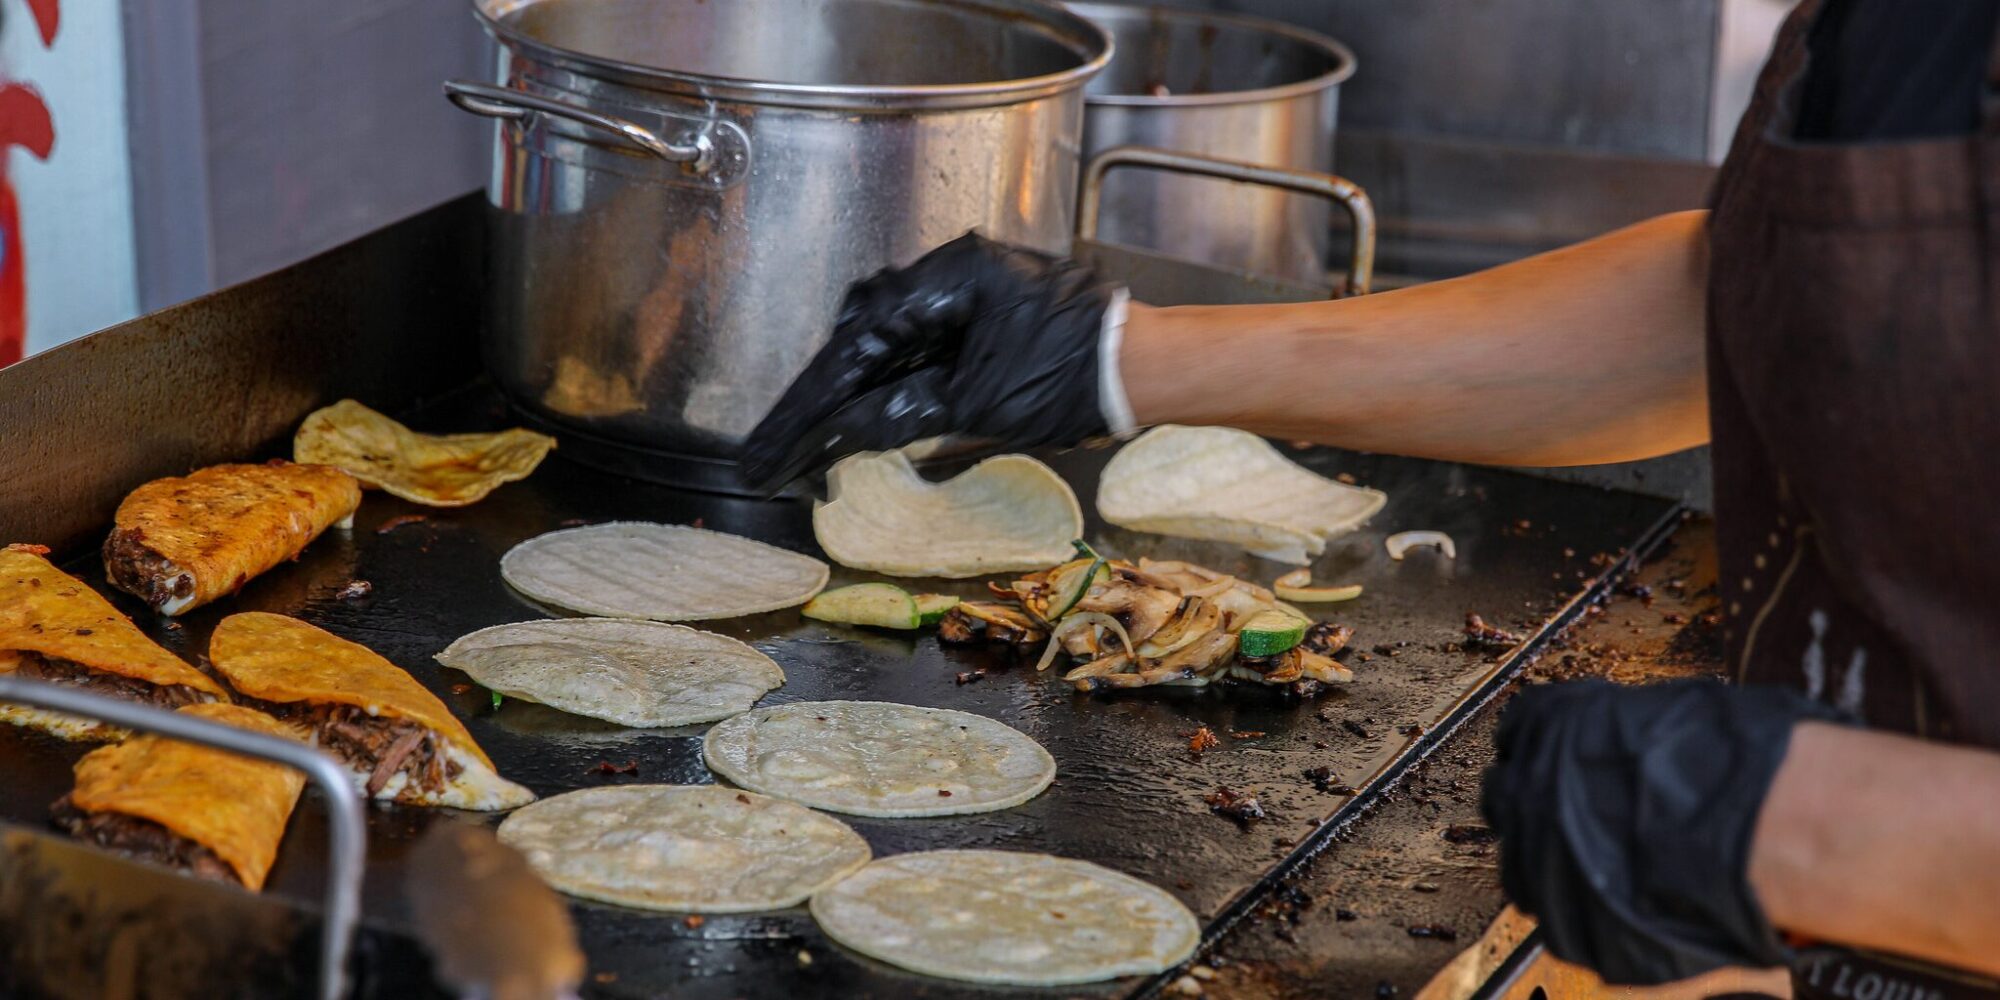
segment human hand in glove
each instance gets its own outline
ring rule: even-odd
[[[1517,905],[1537,918],[1551,953],[1594,970],[1610,984],[1655,985],[1731,966],[1766,967],[1785,963],[1787,955],[1747,878],[1753,830],[1798,722],[1839,717],[1833,709],[1784,688],[1735,687],[1704,679],[1631,688],[1592,680],[1527,689],[1507,707],[1496,738],[1498,755],[1483,784],[1482,810],[1500,838],[1502,887]]]
[[[1084,266],[968,234],[925,255],[907,268],[885,270],[850,288],[830,339],[750,436],[742,452],[747,479],[774,488],[854,452],[881,450],[949,432],[985,438],[1011,449],[1074,442],[1093,435],[1131,429],[1131,419],[1115,377],[1116,341],[1125,295]]]

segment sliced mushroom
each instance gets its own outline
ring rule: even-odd
[[[1235,656],[1238,646],[1238,636],[1227,632],[1215,631],[1157,661],[1151,661],[1158,666],[1148,668],[1172,672],[1183,669],[1199,674],[1206,674],[1229,663]]]
[[[960,602],[940,622],[939,640],[947,643],[1002,642],[1020,646],[1035,646],[1045,641],[1049,635],[1035,620],[1021,610],[991,602]]]
[[[1123,671],[1131,665],[1132,661],[1128,654],[1120,653],[1096,659],[1072,669],[1064,675],[1064,680],[1073,682],[1107,675]]]
[[[1142,657],[1163,657],[1197,640],[1203,635],[1221,628],[1223,613],[1210,602],[1200,597],[1190,597],[1183,600],[1175,615],[1146,641],[1140,642],[1138,652]]]
[[[1123,625],[1134,643],[1143,643],[1171,619],[1180,606],[1182,598],[1174,592],[1141,586],[1126,580],[1113,578],[1110,582],[1094,586],[1076,605],[1076,611],[1109,614]]]
[[[1329,622],[1321,622],[1309,628],[1302,641],[1301,646],[1310,651],[1329,658],[1343,649],[1353,634],[1353,628]]]

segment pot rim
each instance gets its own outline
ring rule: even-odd
[[[1054,0],[942,0],[948,5],[1026,17],[1048,30],[1080,60],[1079,65],[1056,73],[1007,80],[964,84],[910,85],[794,84],[684,72],[611,59],[555,45],[518,31],[505,21],[505,15],[543,0],[471,0],[475,15],[497,42],[537,61],[557,65],[593,78],[708,100],[725,100],[765,105],[877,111],[926,110],[1004,106],[1080,89],[1109,63],[1114,51],[1110,32]]]
[[[1085,94],[1086,106],[1161,108],[1240,105],[1283,100],[1328,89],[1348,80],[1356,71],[1357,59],[1350,48],[1328,35],[1283,22],[1249,15],[1213,13],[1135,4],[1071,2],[1065,5],[1072,11],[1095,23],[1094,17],[1142,14],[1152,19],[1229,26],[1248,29],[1285,38],[1326,52],[1337,58],[1337,65],[1325,74],[1290,83],[1254,89],[1164,96],[1125,94]]]

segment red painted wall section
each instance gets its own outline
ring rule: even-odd
[[[18,198],[4,170],[4,155],[0,155],[0,367],[22,358],[26,335],[26,249],[21,238]],[[0,81],[0,154],[10,146],[19,146],[44,161],[52,154],[55,138],[54,124],[45,102],[33,86],[17,81]],[[59,0],[25,0],[44,47],[52,47],[60,24]]]

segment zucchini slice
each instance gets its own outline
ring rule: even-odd
[[[918,628],[922,620],[916,599],[899,587],[884,583],[863,583],[824,591],[807,603],[802,612],[806,618],[835,623],[907,630]]]
[[[1302,642],[1309,623],[1283,611],[1261,612],[1246,621],[1239,634],[1239,652],[1243,657],[1256,658],[1276,655],[1290,650]]]
[[[960,598],[948,595],[932,594],[918,594],[913,597],[919,617],[919,624],[925,626],[937,624],[946,614],[960,603]]]

